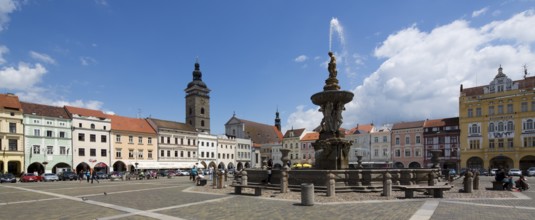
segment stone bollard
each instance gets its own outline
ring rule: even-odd
[[[245,186],[248,185],[248,180],[247,173],[244,169],[242,172],[241,170],[242,179],[242,183],[240,184]]]
[[[282,172],[281,173],[281,179],[280,177],[281,185],[280,192],[283,193],[287,193],[288,191],[288,168],[283,168]]]
[[[435,177],[436,177],[434,172],[430,172],[428,175],[428,186],[435,186]],[[432,189],[428,189],[428,194],[430,195],[434,195],[434,190]]]
[[[218,171],[217,174],[217,187],[218,189],[222,189],[223,187],[223,175],[221,171]]]
[[[327,189],[326,195],[329,197],[335,196],[335,175],[331,173],[330,172],[327,176],[327,181],[326,185]]]
[[[311,183],[302,183],[301,186],[301,205],[306,206],[313,206],[314,204],[314,185]]]
[[[213,177],[211,178],[212,182],[213,188],[216,188],[217,184],[217,171],[216,173],[215,168],[211,175]]]
[[[224,177],[225,182],[229,181],[228,180],[228,170],[226,169],[225,168]]]
[[[479,190],[479,172],[475,172],[473,180],[473,189],[475,190]]]
[[[464,192],[467,193],[472,193],[473,185],[473,175],[471,171],[467,171],[465,175],[464,182]]]
[[[392,192],[392,177],[390,173],[388,172],[386,172],[383,177],[383,193],[380,195],[383,196],[390,197]]]

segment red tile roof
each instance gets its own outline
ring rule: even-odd
[[[351,129],[346,131],[346,135],[355,134],[369,133],[373,130],[374,126],[373,123],[371,124],[357,125],[357,126]]]
[[[18,98],[18,96],[11,94],[0,94],[0,107],[2,108],[13,109],[17,110],[22,111],[21,103],[20,102]]]
[[[422,121],[405,122],[395,123],[392,128],[392,130],[404,129],[415,128],[423,127],[424,123],[423,119]]]
[[[452,118],[436,119],[430,120],[426,120],[424,124],[424,127],[437,127],[452,126],[459,125],[459,117],[456,117]]]
[[[49,117],[62,118],[66,119],[70,119],[69,115],[64,108],[55,106],[44,105],[40,104],[32,103],[21,102],[21,104],[24,114],[31,115],[35,115]]]
[[[276,126],[259,123],[238,118],[234,116],[232,117],[244,124],[244,128],[245,138],[250,138],[254,144],[265,144],[281,142],[283,138],[282,133],[278,130]],[[233,119],[231,118],[229,121]]]
[[[131,118],[122,116],[114,115],[105,115],[108,116],[106,117],[111,119],[111,130],[124,131],[137,132],[141,133],[156,134],[156,132],[145,119]]]
[[[284,138],[299,137],[304,133],[305,129],[303,128],[299,129],[293,129],[286,131],[286,134],[285,132]],[[293,136],[291,135],[293,132]]]
[[[152,118],[148,118],[147,120],[151,121],[158,127],[154,129],[164,128],[173,129],[184,131],[195,132],[196,132],[196,129],[192,126],[188,124],[172,121],[163,120],[159,119]]]
[[[317,132],[308,132],[310,133],[306,133],[304,137],[300,140],[303,141],[311,141],[318,140],[319,138],[319,133]]]
[[[89,117],[90,116],[100,118],[107,118],[106,114],[99,110],[95,110],[77,107],[70,106],[66,106],[64,107],[71,116],[72,118],[72,114],[77,114],[77,115]]]

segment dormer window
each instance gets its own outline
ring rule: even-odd
[[[92,123],[90,127],[92,128],[90,129],[95,129],[95,125],[93,124]]]

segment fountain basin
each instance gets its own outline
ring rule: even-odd
[[[354,94],[348,91],[332,90],[328,90],[330,91],[325,91],[317,93],[311,96],[312,103],[319,106],[323,106],[326,102],[341,103],[346,104],[353,100]]]

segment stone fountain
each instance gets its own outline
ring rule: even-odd
[[[316,160],[315,165],[315,169],[334,170],[348,169],[348,161],[349,163],[348,155],[351,144],[351,141],[344,140],[344,133],[339,130],[343,122],[342,113],[345,109],[344,105],[352,101],[354,94],[348,91],[340,90],[340,86],[338,84],[336,64],[336,59],[333,53],[329,51],[330,60],[328,67],[329,76],[325,82],[325,85],[322,92],[319,92],[311,96],[311,99],[314,104],[320,106],[320,110],[319,111],[323,113],[323,118],[320,125],[321,129],[319,139],[313,144],[315,151],[315,156]]]

